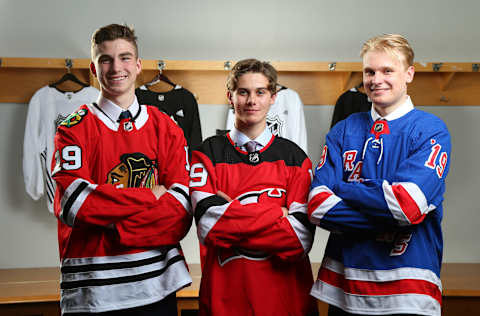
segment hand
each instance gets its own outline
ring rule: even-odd
[[[151,188],[152,193],[155,195],[155,196],[157,200],[168,190],[162,185],[156,185]]]
[[[225,199],[229,202],[233,201],[232,200],[228,195],[223,192],[219,190],[218,192],[217,190],[217,195]]]
[[[285,207],[281,207],[283,212],[283,217],[287,217],[289,212],[289,210]]]

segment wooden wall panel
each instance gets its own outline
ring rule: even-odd
[[[333,105],[342,92],[362,82],[361,63],[355,62],[336,63],[333,71],[332,63],[322,62],[272,62],[279,72],[279,83],[297,91],[305,105]],[[480,105],[480,76],[473,63],[425,63],[416,65],[417,72],[414,80],[409,86],[409,93],[412,97],[415,105]],[[66,71],[64,59],[33,58],[3,58],[0,67],[0,103],[28,103],[34,92],[43,86],[58,80]],[[172,81],[181,85],[193,92],[199,104],[227,104],[225,83],[228,73],[224,61],[171,61],[165,61],[165,73]],[[74,59],[72,71],[83,81],[88,82],[98,88],[98,83],[88,69],[89,61],[85,59]],[[148,82],[158,73],[158,60],[142,60],[143,70],[137,81],[138,85]],[[156,91],[164,91],[170,89],[166,84],[160,84],[151,88]]]

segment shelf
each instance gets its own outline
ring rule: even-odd
[[[297,91],[305,105],[333,105],[342,92],[362,82],[362,62],[306,62],[272,61],[271,63],[279,73],[279,83]],[[409,85],[409,92],[416,105],[480,105],[480,88],[479,63],[459,63],[419,62],[415,64],[416,73],[414,81]],[[183,86],[193,92],[197,97],[197,101],[202,104],[227,104],[225,83],[228,72],[236,61],[220,60],[214,61],[192,60],[142,60],[142,71],[136,84],[140,85],[151,80],[158,71],[160,61],[166,75],[174,82]],[[33,93],[43,86],[58,80],[66,71],[66,58],[27,58],[5,57],[0,59],[0,103],[28,103]],[[90,59],[72,59],[71,71],[82,80],[98,87],[97,81],[91,74],[89,69]],[[158,85],[155,90],[168,90],[168,86]]]

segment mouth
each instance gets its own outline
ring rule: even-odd
[[[389,90],[386,88],[370,88],[370,91],[375,94],[379,94],[387,92]]]
[[[128,76],[126,75],[122,75],[124,76],[117,76],[108,78],[108,80],[116,82],[124,80],[128,78]]]

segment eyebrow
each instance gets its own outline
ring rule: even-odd
[[[268,87],[257,87],[252,90],[268,90]],[[238,87],[238,90],[250,90],[250,89],[243,87]]]
[[[135,56],[134,53],[130,52],[123,52],[125,53],[120,53],[119,56],[120,57]],[[107,58],[111,59],[112,57],[111,55],[107,54],[102,54],[98,56],[98,59],[102,59]]]
[[[127,52],[123,53],[120,53],[119,56],[122,57],[129,56],[133,56],[135,55],[131,52]]]

